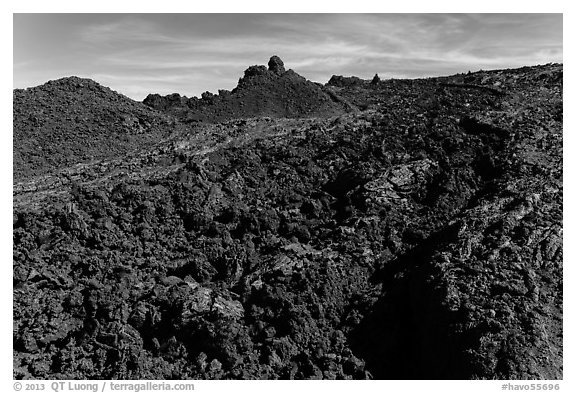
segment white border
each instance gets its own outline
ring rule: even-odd
[[[13,391],[11,342],[12,334],[9,323],[12,313],[11,279],[12,275],[11,254],[11,227],[9,223],[9,214],[12,207],[12,196],[9,192],[12,181],[12,75],[9,71],[12,61],[12,13],[29,12],[42,13],[69,12],[92,13],[169,13],[173,12],[208,13],[314,12],[320,13],[349,12],[391,13],[416,12],[426,13],[451,12],[504,12],[519,13],[544,12],[564,13],[564,36],[569,44],[564,46],[565,81],[565,108],[573,108],[574,79],[572,75],[573,46],[569,38],[574,36],[574,18],[567,1],[550,0],[544,1],[514,1],[490,0],[471,2],[437,0],[433,1],[406,1],[383,5],[375,1],[360,0],[341,2],[313,2],[309,0],[267,1],[219,1],[215,2],[189,1],[168,1],[156,2],[106,0],[97,2],[24,0],[3,2],[0,25],[2,30],[2,47],[5,54],[1,92],[2,102],[1,155],[1,182],[2,186],[0,220],[2,293],[0,297],[1,312],[4,317],[0,326],[0,335],[4,344],[0,359],[1,370],[0,379],[4,391]],[[345,381],[339,382],[317,381],[260,381],[254,382],[231,381],[197,381],[197,391],[213,390],[220,391],[264,391],[268,393],[273,389],[323,389],[339,391],[358,389],[373,391],[407,391],[478,392],[501,390],[502,381]],[[575,330],[574,317],[574,268],[570,262],[574,259],[574,188],[574,179],[571,175],[575,173],[574,150],[574,119],[571,110],[565,112],[564,155],[564,192],[565,196],[564,213],[565,240],[564,245],[565,264],[564,269],[565,291],[564,324],[564,381],[560,381],[562,391],[575,391],[574,345],[573,334]]]

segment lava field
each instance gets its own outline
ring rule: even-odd
[[[563,221],[563,65],[555,64],[409,80],[333,76],[325,85],[305,80],[274,55],[267,66],[249,66],[235,89],[196,97],[150,95],[139,103],[85,78],[69,77],[24,90],[13,90],[13,126],[13,377],[22,379],[563,379]]]

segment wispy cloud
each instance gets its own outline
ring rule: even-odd
[[[377,72],[384,77],[421,77],[480,69],[513,67],[562,60],[562,15],[509,14],[505,15],[417,14],[286,14],[190,15],[102,15],[72,23],[73,17],[58,20],[64,30],[69,23],[69,34],[59,36],[57,40],[49,34],[33,37],[48,46],[52,45],[57,53],[51,55],[50,62],[32,55],[20,57],[14,69],[15,83],[42,69],[55,73],[69,72],[87,75],[139,100],[150,92],[197,95],[206,90],[214,91],[220,88],[233,88],[246,66],[265,63],[274,53],[284,59],[286,66],[313,80],[324,82],[334,73],[369,77]],[[17,41],[18,31],[15,23],[15,45],[24,44]]]
[[[174,38],[160,33],[157,24],[140,18],[127,16],[121,20],[108,23],[95,24],[87,26],[81,30],[79,37],[83,42],[97,45],[106,44],[120,44],[129,45],[134,42],[151,43],[170,44],[174,43]]]

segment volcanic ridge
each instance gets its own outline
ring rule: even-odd
[[[471,72],[444,77],[409,80],[334,76],[324,85],[306,80],[273,55],[267,66],[249,66],[235,89],[197,97],[151,95],[139,103],[87,79],[69,77],[13,93],[14,158],[13,209],[13,376],[19,379],[563,379],[562,171],[563,65],[551,64],[515,69]]]

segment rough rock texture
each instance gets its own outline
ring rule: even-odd
[[[274,117],[297,118],[328,117],[352,111],[350,106],[341,102],[335,94],[321,85],[311,82],[291,70],[285,71],[283,61],[274,55],[269,62],[269,68],[263,65],[254,65],[246,69],[236,88],[230,92],[221,90],[218,95],[204,93],[201,98],[189,98],[174,94],[163,97],[157,94],[150,94],[143,102],[150,107],[167,112],[185,123],[208,122],[219,122],[242,117]]]
[[[356,85],[363,85],[367,82],[355,76],[347,77],[346,77],[339,75],[333,75],[330,79],[327,84],[329,86],[344,87],[348,87]]]
[[[99,160],[36,175],[30,161],[15,161],[15,171],[27,175],[14,183],[14,377],[42,379],[223,379],[456,379],[559,379],[562,375],[562,70],[561,64],[421,80],[335,83],[328,87],[344,101],[364,111],[313,118],[241,118],[186,128],[175,119],[169,136],[152,146],[127,153],[103,152]],[[269,92],[268,87],[299,80],[290,70],[279,76],[265,68],[250,68],[235,92]],[[15,124],[23,124],[21,105],[35,106],[43,100],[42,88],[14,103]],[[24,128],[14,142],[16,151],[34,129]],[[85,105],[84,114],[104,116],[92,106]],[[77,101],[78,90],[69,90],[68,100]],[[100,140],[92,148],[105,150],[108,145]]]
[[[279,75],[283,74],[286,70],[285,70],[283,61],[277,56],[276,55],[271,57],[268,63],[268,66],[270,71]]]
[[[81,162],[116,157],[139,148],[153,145],[164,136],[170,133],[174,120],[169,117],[100,85],[92,80],[75,77],[69,77],[49,82],[43,85],[23,90],[17,88],[13,93],[14,160],[14,176],[19,179],[31,175],[47,174],[56,169],[67,167]]]

